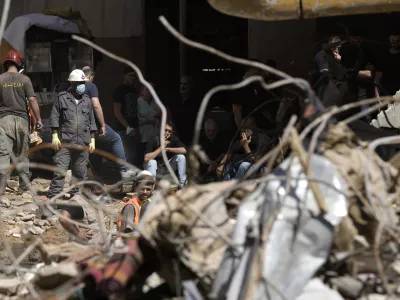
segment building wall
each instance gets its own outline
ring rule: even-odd
[[[270,22],[264,21],[256,21],[250,20],[248,27],[248,46],[249,58],[255,58],[264,61],[270,58],[275,60],[278,64],[278,68],[294,76],[300,76],[305,77],[312,63],[313,58],[316,53],[316,21],[313,19],[309,20],[297,20]]]

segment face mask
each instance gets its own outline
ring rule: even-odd
[[[85,84],[81,84],[76,87],[76,92],[80,95],[82,95],[85,91]]]

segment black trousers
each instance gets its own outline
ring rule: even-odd
[[[72,175],[76,180],[81,181],[86,180],[86,175],[88,159],[89,155],[87,151],[80,151],[61,148],[55,155],[53,158],[53,161],[56,167],[66,172],[71,164]],[[50,198],[62,192],[64,187],[65,179],[65,175],[60,172],[56,171],[51,182],[48,192],[48,197]],[[77,188],[71,191],[72,194],[77,192]]]

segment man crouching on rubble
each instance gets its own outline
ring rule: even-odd
[[[69,205],[58,205],[58,208],[61,210],[60,214],[63,215],[59,219],[61,225],[67,232],[71,234],[71,240],[89,241],[89,243],[97,243],[101,242],[101,237],[99,231],[99,226],[97,218],[98,213],[102,213],[101,211],[97,212],[95,208],[85,199],[90,198],[96,201],[97,197],[103,193],[103,191],[99,185],[91,184],[83,184],[82,195],[78,194],[74,195],[69,201]],[[70,219],[82,223],[85,227],[78,226],[68,221]]]
[[[154,191],[155,179],[149,171],[142,171],[137,175],[136,179],[132,188],[133,191],[137,191],[131,197],[127,197],[122,200],[127,202],[122,209],[120,215],[118,225],[119,231],[127,233],[133,230],[132,224],[138,224],[140,219],[144,214],[148,206],[151,201],[151,197]],[[124,220],[131,220],[131,222],[127,222]]]
[[[84,94],[85,90],[85,74],[80,70],[75,70],[70,73],[68,80],[72,86],[65,92],[59,93],[52,109],[49,123],[52,130],[52,146],[56,153],[53,160],[57,168],[66,172],[71,164],[72,175],[79,181],[84,181],[86,176],[86,172],[89,154],[93,152],[95,148],[95,143],[94,134],[97,129],[94,117],[93,109],[90,98]],[[56,171],[50,185],[47,197],[51,198],[63,191],[65,177],[65,173]],[[78,146],[89,147],[89,151],[85,150],[68,149],[62,146],[62,142]],[[73,194],[77,191],[76,189],[70,192]]]

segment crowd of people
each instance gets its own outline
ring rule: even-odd
[[[180,96],[169,103],[167,121],[163,135],[164,143],[160,140],[160,110],[148,88],[140,84],[136,74],[131,68],[124,68],[124,83],[115,89],[113,96],[114,113],[117,123],[115,130],[105,123],[99,92],[94,82],[95,74],[91,66],[71,71],[68,79],[69,85],[58,94],[52,108],[49,125],[52,131],[52,147],[55,152],[53,162],[57,168],[47,193],[49,199],[63,192],[66,171],[71,169],[73,177],[82,182],[87,179],[89,155],[92,167],[102,168],[101,156],[91,155],[98,148],[114,155],[122,162],[128,162],[145,171],[139,174],[123,165],[118,166],[122,179],[134,179],[133,194],[125,198],[126,204],[121,212],[122,216],[137,223],[144,204],[149,202],[156,185],[156,179],[168,174],[162,155],[162,143],[168,159],[179,180],[178,190],[188,185],[187,166],[187,154],[193,139],[194,127],[202,96],[194,90],[194,79],[186,74],[180,80]],[[201,148],[206,155],[200,160],[199,174],[195,182],[210,182],[222,180],[241,179],[276,143],[286,122],[285,115],[297,114],[301,116],[303,107],[298,100],[300,96],[290,86],[272,91],[266,90],[257,82],[237,91],[224,93],[231,103],[233,130],[223,128],[220,120],[211,113],[205,115],[200,141]],[[315,56],[314,65],[309,80],[325,107],[342,105],[374,95],[394,95],[398,88],[399,74],[396,67],[400,60],[400,34],[392,33],[389,38],[390,46],[384,59],[374,60],[364,54],[360,36],[353,34],[342,40],[337,36],[331,36]],[[32,130],[40,130],[42,126],[41,116],[30,79],[21,73],[23,69],[23,60],[20,54],[13,50],[8,53],[4,63],[5,72],[0,77],[2,83],[0,97],[0,179],[2,183],[0,189],[2,202],[6,201],[4,194],[4,187],[12,153],[27,163],[27,158],[23,155],[29,147],[29,135]],[[89,220],[95,215],[83,207],[79,210],[63,207],[62,214],[68,218]],[[273,74],[254,68],[248,68],[243,75],[243,79],[256,75],[262,77],[267,84],[278,80]],[[30,171],[27,164],[18,169],[20,175],[20,193],[29,190]],[[63,221],[63,226],[71,233],[83,238],[93,237],[88,232],[81,233]],[[118,227],[124,231],[133,229],[122,217]],[[81,202],[75,189],[71,191],[72,201]],[[88,187],[88,193],[96,194],[95,187]],[[267,65],[276,67],[276,61],[268,60]],[[252,173],[259,174],[265,166],[261,166]],[[30,116],[35,120],[35,127],[30,126]],[[289,106],[286,98],[291,98]],[[44,216],[52,213],[44,211]]]

